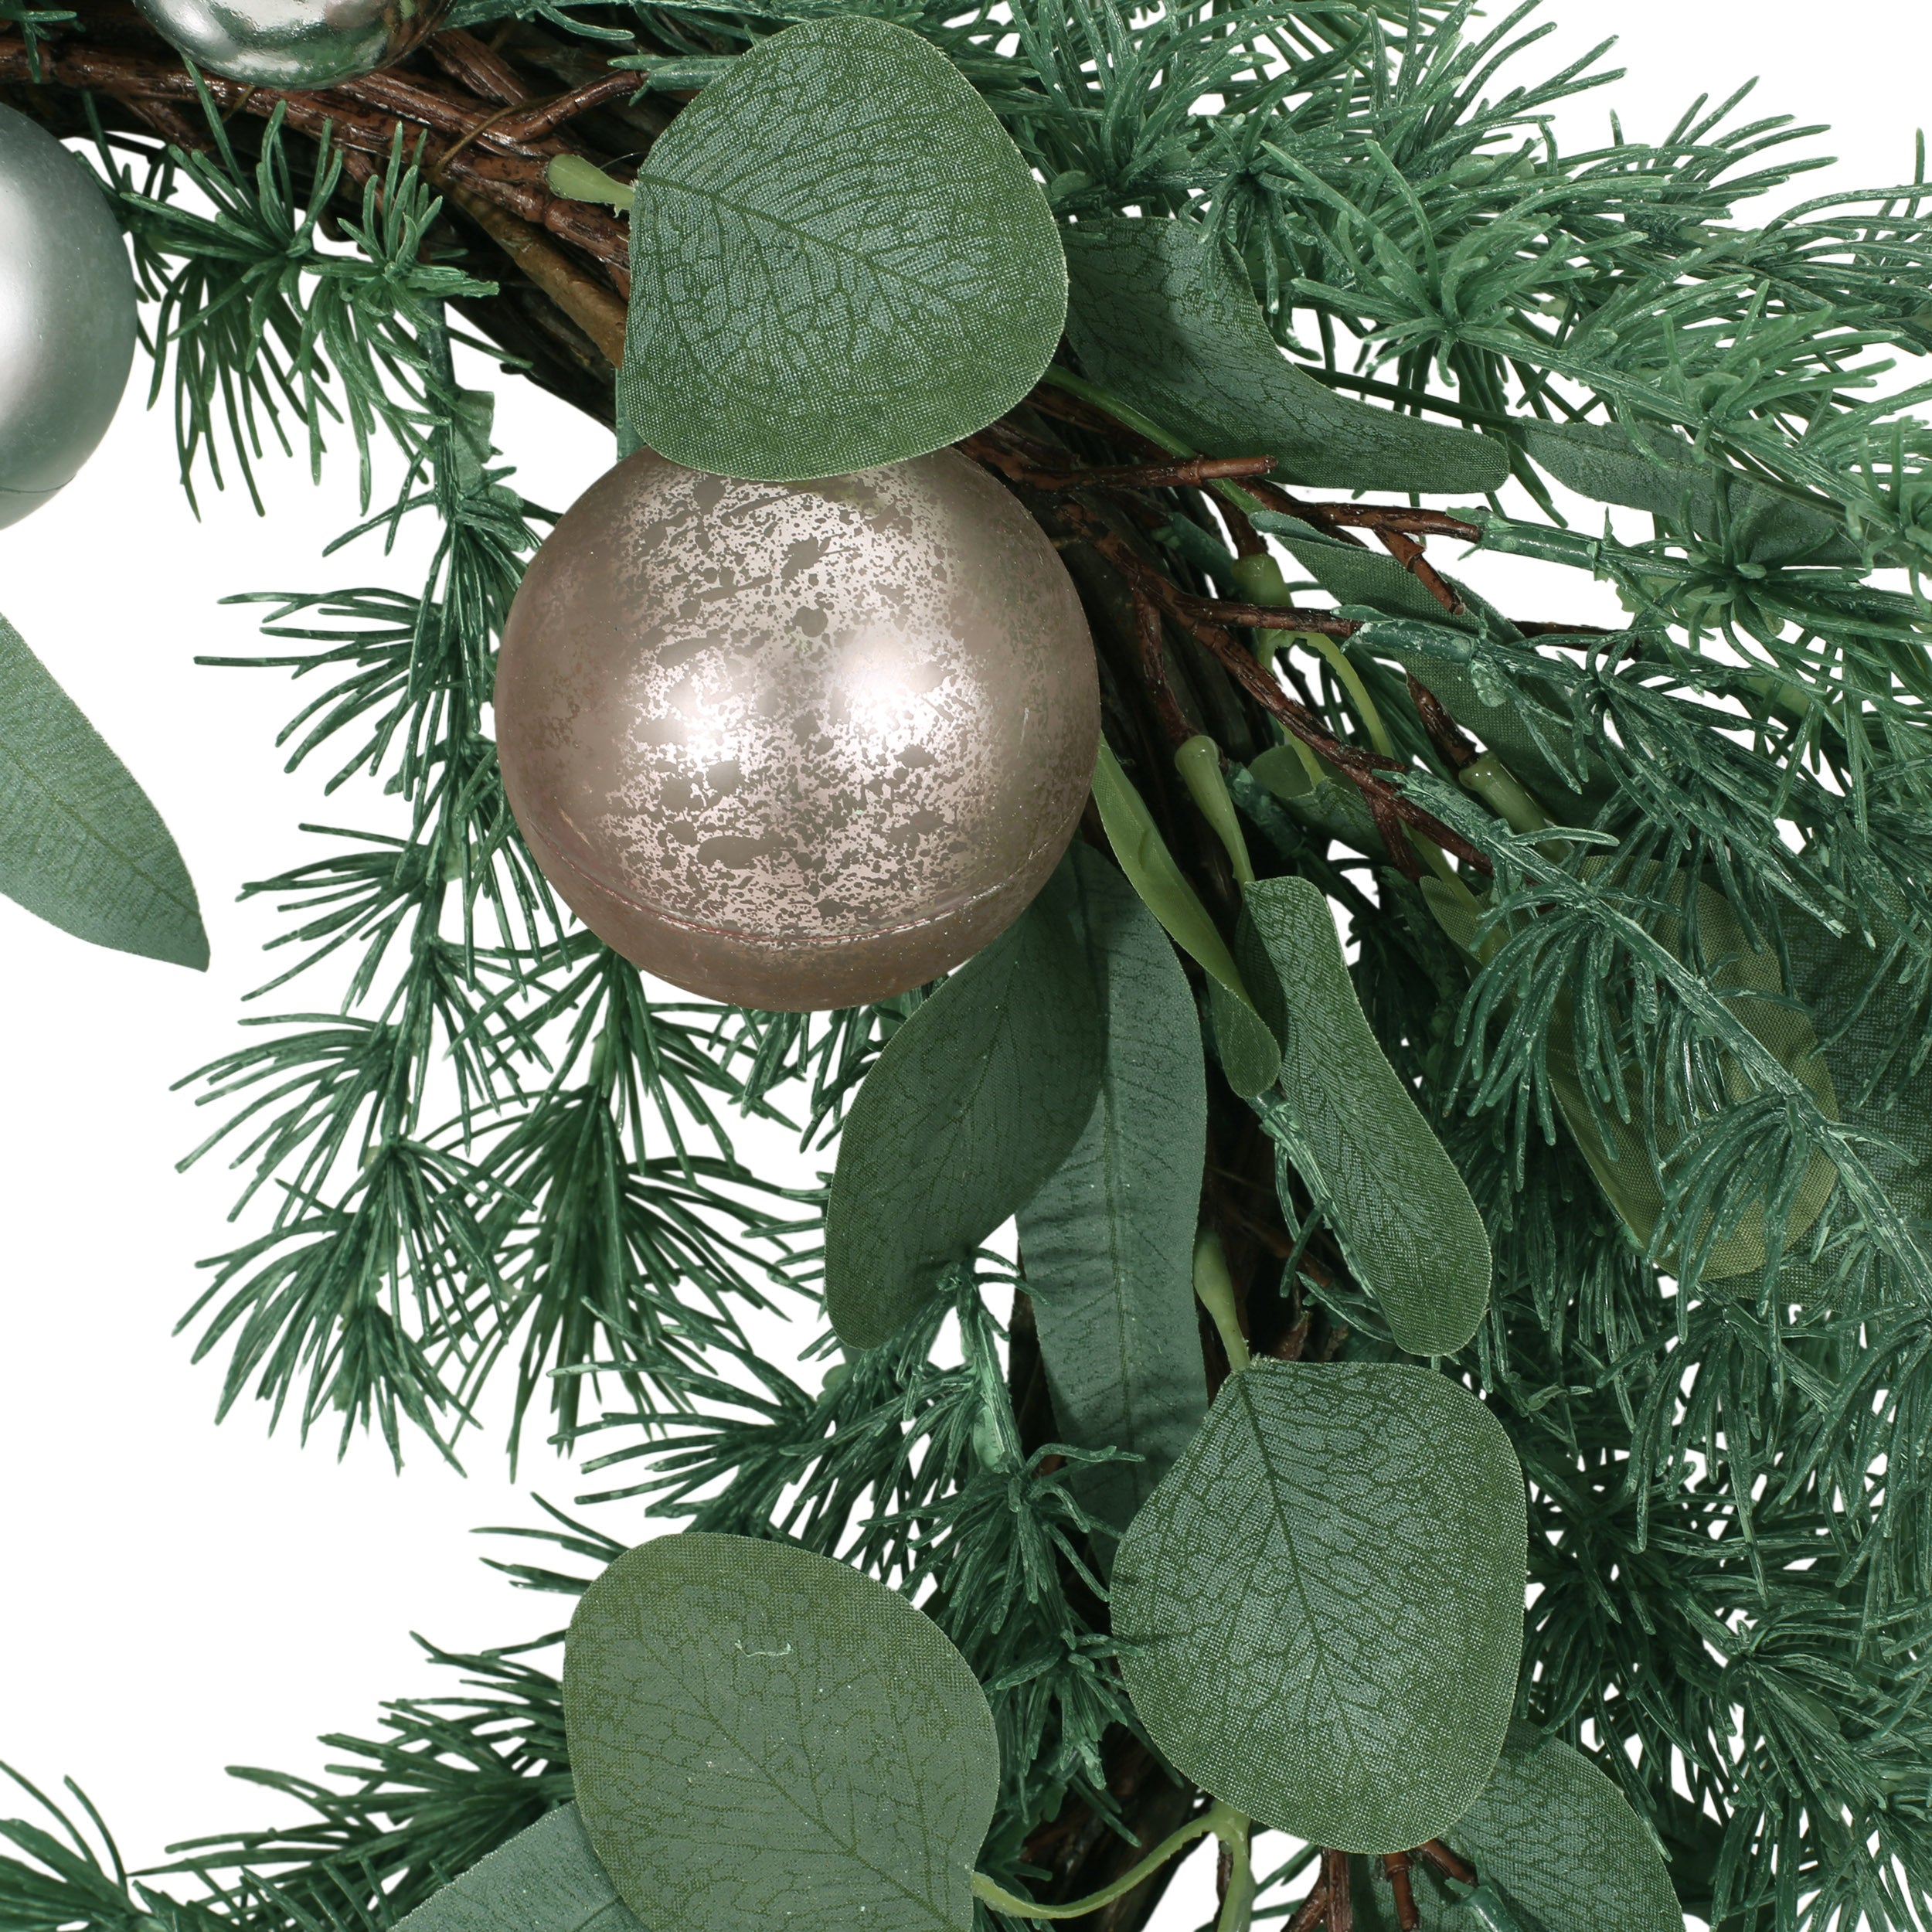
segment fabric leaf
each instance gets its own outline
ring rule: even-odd
[[[1174,941],[1199,964],[1209,976],[1209,1008],[1223,1072],[1237,1095],[1250,1098],[1274,1084],[1281,1065],[1279,1043],[1261,1017],[1225,940],[1167,847],[1143,799],[1127,777],[1110,747],[1102,741],[1097,760],[1092,794],[1108,840],[1123,872]]]
[[[1702,457],[1682,435],[1658,425],[1645,435],[1648,452],[1630,430],[1615,423],[1522,422],[1517,427],[1536,462],[1566,487],[1597,500],[1638,509],[1687,526],[1700,537],[1715,537],[1728,523],[1730,552],[1744,562],[1854,567],[1862,563],[1861,551],[1839,520],[1828,512],[1750,481]]]
[[[1261,511],[1250,516],[1257,529],[1277,538],[1339,604],[1370,607],[1393,616],[1418,618],[1447,628],[1475,631],[1474,618],[1448,612],[1417,577],[1388,554],[1325,536],[1296,517]]]
[[[638,1920],[623,1902],[587,1837],[577,1805],[560,1806],[489,1854],[396,1923],[400,1932],[645,1932]]]
[[[927,998],[892,1038],[859,1089],[842,1134],[825,1223],[825,1294],[828,1312],[842,1341],[855,1348],[880,1346],[928,1302],[947,1267],[963,1260],[1025,1203],[1067,1156],[1091,1116],[1105,1049],[1104,1015],[1066,911],[1066,878],[1058,873],[1022,917]]]
[[[1066,289],[1064,258],[1044,196],[992,111],[931,43],[886,20],[854,15],[802,22],[757,44],[679,114],[639,173],[631,218],[632,288],[618,398],[625,422],[646,444],[677,461],[730,476],[776,480],[839,474],[927,453],[980,428],[1026,395],[1051,358],[1062,332]]]
[[[1512,1723],[1496,1771],[1482,1794],[1445,1836],[1449,1846],[1476,1868],[1481,1882],[1522,1928],[1546,1932],[1682,1932],[1684,1917],[1668,1868],[1649,1833],[1614,1783],[1578,1751],[1523,1722]],[[1455,1899],[1424,1860],[1412,1862],[1412,1884],[1423,1932],[1482,1932],[1484,1923],[1474,1904]],[[1393,1896],[1379,1859],[1352,1860],[1358,1925],[1363,1932],[1397,1932]]]
[[[1476,1397],[1437,1372],[1410,1364],[1286,1364],[1262,1359],[1226,1383],[1196,1439],[1132,1525],[1118,1554],[1113,1583],[1114,1624],[1134,1708],[1160,1749],[1184,1774],[1262,1823],[1332,1848],[1371,1852],[1406,1849],[1443,1834],[1478,1795],[1498,1760],[1513,1702],[1522,1636],[1527,1524],[1522,1473],[1501,1427]]]
[[[1070,289],[1067,335],[1088,375],[1208,455],[1273,454],[1284,481],[1332,487],[1441,492],[1488,492],[1508,476],[1508,452],[1502,443],[1342,397],[1287,360],[1274,339],[1245,275],[1222,244],[1191,224],[1172,219],[1086,218],[1064,231]]]
[[[992,1814],[1001,1763],[992,1716],[976,1679],[939,1628],[896,1591],[848,1566],[787,1544],[685,1532],[627,1551],[592,1584],[570,1620],[563,1698],[570,1758],[586,1833],[622,1899],[655,1926],[688,1932],[765,1932],[774,1924],[868,1927],[868,1932],[971,1932],[972,1867]]]
[[[1361,1283],[1376,1299],[1398,1347],[1416,1355],[1452,1354],[1472,1337],[1488,1301],[1492,1260],[1486,1229],[1460,1175],[1375,1039],[1349,977],[1327,900],[1307,879],[1286,878],[1263,881],[1246,889],[1243,953],[1258,960],[1249,975],[1279,1007],[1264,1009],[1284,1043],[1282,1085],[1304,1148],[1298,1162],[1313,1161],[1318,1172],[1304,1176],[1321,1196]]]
[[[1095,1464],[1076,1478],[1082,1503],[1117,1529],[1124,1529],[1193,1435],[1208,1403],[1191,1281],[1191,1261],[1203,1171],[1206,1121],[1206,1076],[1199,1024],[1186,978],[1162,930],[1119,872],[1097,853],[1077,844],[1070,853],[1079,932],[1107,1016],[1106,1060],[1094,1110],[1072,1151],[1018,1217],[1021,1253],[1061,1439],[1077,1447],[1127,1449],[1144,1460]]]
[[[172,835],[137,781],[4,617],[0,617],[0,890],[47,922],[91,943],[201,970],[208,964],[209,950],[195,889]]]

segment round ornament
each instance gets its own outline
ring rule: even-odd
[[[105,434],[124,389],[137,338],[136,291],[124,243],[104,196],[86,165],[32,119],[0,105],[0,528],[22,519],[67,483]]]
[[[687,469],[642,451],[608,472],[568,512],[532,563],[506,624],[495,692],[502,772],[515,817],[550,883],[600,937],[641,968],[706,996],[764,1009],[827,1009],[883,998],[930,979],[978,951],[1024,910],[1068,844],[1089,791],[1100,727],[1092,644],[1073,586],[1046,536],[999,483],[951,450],[900,464],[801,484],[740,481]]]
[[[447,0],[136,0],[140,10],[166,40],[209,73],[269,88],[294,91],[323,89],[393,63],[434,30],[447,7]]]

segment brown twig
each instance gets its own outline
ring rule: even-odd
[[[1461,729],[1435,696],[1410,672],[1406,678],[1408,692],[1433,744],[1454,770],[1459,772],[1479,755],[1475,743]]]
[[[1128,580],[1179,623],[1210,652],[1255,700],[1357,787],[1385,840],[1393,862],[1411,878],[1420,878],[1419,861],[1398,828],[1413,825],[1447,851],[1487,874],[1492,869],[1487,859],[1459,834],[1395,789],[1385,775],[1405,770],[1400,761],[1335,739],[1319,717],[1289,696],[1271,672],[1236,640],[1226,625],[1250,622],[1250,614],[1269,620],[1267,628],[1318,628],[1302,620],[1312,614],[1289,613],[1193,597],[1180,590],[1079,504],[1069,504],[1063,512],[1065,519]]]
[[[1324,1884],[1328,1895],[1326,1921],[1327,1932],[1352,1932],[1354,1919],[1347,1852],[1340,1850],[1326,1849],[1323,1852]]]
[[[1197,734],[1175,697],[1167,674],[1162,617],[1159,608],[1137,580],[1128,580],[1136,617],[1142,673],[1163,730],[1176,748]]]
[[[583,332],[614,369],[622,366],[627,316],[625,303],[547,241],[540,230],[456,182],[439,183],[455,205],[484,230],[523,274]]]
[[[468,124],[475,117],[453,110],[445,98],[415,83],[403,88],[363,89],[372,100],[360,100],[348,91],[286,94],[204,74],[200,79],[216,104],[265,119],[280,105],[290,128],[316,141],[328,136],[340,148],[386,160],[400,128],[408,153],[417,151],[431,176],[447,157],[427,117],[434,109],[437,123]],[[603,265],[620,294],[628,294],[628,235],[617,217],[585,204],[554,198],[545,183],[541,155],[498,154],[478,145],[449,160],[449,178],[515,216],[580,249]],[[137,103],[195,100],[196,82],[180,64],[103,46],[73,43],[39,49],[43,73],[49,81]],[[0,81],[29,79],[27,51],[21,39],[0,39]],[[371,104],[378,93],[391,104],[379,109]]]
[[[1410,1857],[1406,1852],[1398,1851],[1384,1855],[1383,1866],[1393,1895],[1399,1932],[1417,1932],[1421,1922],[1412,1889]]]
[[[1310,1932],[1321,1922],[1327,1911],[1328,1894],[1325,1881],[1318,1880],[1293,1919],[1287,1923],[1284,1932]]]
[[[1478,1882],[1478,1872],[1437,1838],[1415,1848],[1415,1855],[1421,1856],[1440,1870],[1445,1876],[1464,1885],[1473,1887]]]
[[[996,423],[965,439],[960,446],[965,454],[998,468],[1012,481],[1051,494],[1089,487],[1138,490],[1199,486],[1216,480],[1246,478],[1261,473],[1273,463],[1270,457],[1172,459],[1160,463],[1062,468],[1041,461],[1039,452],[1045,447],[1003,423]]]

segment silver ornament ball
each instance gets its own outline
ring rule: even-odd
[[[19,521],[66,485],[106,434],[124,389],[137,338],[136,291],[124,243],[104,195],[86,165],[30,118],[0,105],[0,528]]]
[[[141,11],[164,38],[208,73],[282,91],[318,90],[379,69],[401,58],[437,27],[447,0],[136,0]]]
[[[952,451],[852,475],[788,485],[723,479],[641,451],[606,474],[565,515],[532,564],[507,621],[495,689],[502,777],[516,818],[550,883],[597,934],[640,967],[704,995],[763,1009],[828,1009],[882,998],[930,979],[978,951],[1022,911],[1069,843],[1089,791],[1100,728],[1095,658],[1077,594],[1051,543],[1004,487]]]

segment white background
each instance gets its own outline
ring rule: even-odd
[[[263,902],[236,904],[238,888],[309,856],[298,822],[379,823],[365,787],[324,804],[318,773],[285,776],[273,739],[296,701],[281,673],[196,668],[196,655],[254,651],[256,613],[218,604],[229,592],[419,582],[415,553],[385,560],[372,544],[325,561],[321,546],[357,519],[352,462],[338,449],[315,487],[301,460],[264,461],[269,516],[257,519],[241,492],[205,492],[199,522],[178,488],[168,406],[146,411],[137,385],[89,469],[53,504],[0,536],[0,606],[139,777],[170,824],[197,879],[214,954],[206,976],[87,947],[0,900],[0,972],[9,1012],[0,1147],[0,1755],[46,1784],[72,1774],[101,1805],[133,1864],[157,1861],[170,1841],[288,1815],[278,1800],[223,1777],[233,1763],[318,1773],[322,1730],[370,1732],[380,1698],[449,1689],[410,1645],[411,1629],[456,1649],[505,1642],[553,1626],[560,1600],[518,1594],[479,1566],[476,1526],[536,1521],[530,1488],[566,1504],[586,1485],[534,1437],[514,1487],[491,1430],[465,1444],[466,1478],[417,1443],[399,1479],[379,1445],[265,1434],[266,1410],[250,1400],[216,1430],[217,1364],[194,1367],[171,1328],[203,1281],[195,1264],[226,1247],[236,1177],[213,1162],[181,1176],[173,1167],[209,1124],[170,1083],[237,1044],[240,996],[268,975],[258,948],[278,924]],[[1694,96],[1764,77],[1744,119],[1781,112],[1836,125],[1813,149],[1843,158],[1798,193],[1907,179],[1931,44],[1922,0],[1873,0],[1836,10],[1772,0],[1552,0],[1559,30],[1519,70],[1533,79],[1614,30],[1631,77],[1570,105],[1558,121],[1566,148],[1598,145],[1614,105],[1632,138],[1661,138]],[[523,384],[501,386],[497,435],[529,496],[561,509],[605,467],[609,445],[597,427]],[[1171,1896],[1160,1923],[1179,1932],[1207,1916],[1204,1862]],[[634,1505],[597,1512],[601,1527],[625,1540],[644,1532]],[[315,1004],[333,990],[320,979],[291,1005]]]

